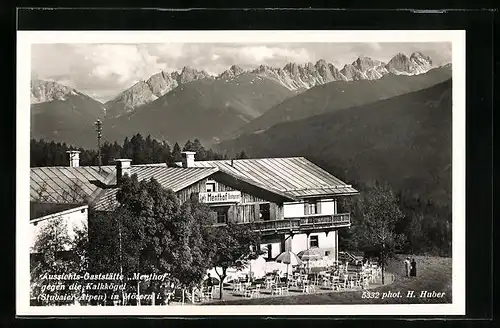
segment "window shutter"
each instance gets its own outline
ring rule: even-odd
[[[254,204],[253,209],[255,221],[261,221],[260,214],[260,209],[259,204]]]
[[[321,201],[318,200],[316,204],[317,210],[317,214],[321,214]]]

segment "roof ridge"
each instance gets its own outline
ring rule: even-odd
[[[314,190],[327,189],[332,188],[330,189],[335,189],[348,188],[353,186],[350,184],[345,184],[343,185],[327,185],[311,188],[303,188],[287,189],[287,191],[293,191],[310,190]]]
[[[253,158],[235,159],[231,159],[211,160],[200,160],[202,161],[196,160],[195,163],[200,162],[215,162],[234,161],[253,160],[275,159],[295,159],[299,158],[308,160],[307,159],[307,158],[303,156],[292,156],[288,157],[265,157]]]

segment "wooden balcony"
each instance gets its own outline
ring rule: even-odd
[[[259,221],[248,223],[243,223],[250,225],[253,230],[258,231],[264,234],[304,233],[333,230],[344,227],[349,227],[351,223],[350,218],[350,213],[344,213],[340,214],[330,215],[313,216],[294,218],[289,218],[277,220]]]

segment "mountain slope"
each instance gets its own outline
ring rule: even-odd
[[[179,72],[174,72],[168,73],[163,71],[153,75],[147,80],[138,82],[131,87],[121,93],[113,99],[105,103],[108,117],[115,117],[131,111],[144,104],[152,102],[180,85],[192,82],[201,79],[212,78],[209,74],[202,70],[197,70],[189,67],[185,67]]]
[[[281,122],[297,120],[316,115],[349,107],[358,106],[410,92],[426,88],[451,78],[451,74],[452,70],[450,66],[446,66],[433,69],[423,74],[413,76],[388,74],[377,80],[338,81],[315,87],[286,100],[267,111],[261,116],[241,128],[237,133],[245,133],[262,130]]]
[[[95,119],[104,117],[104,109],[103,104],[84,94],[74,89],[51,81],[33,80],[31,84],[31,138],[51,140],[71,143],[78,139],[82,131],[82,126],[87,126],[93,131]]]
[[[349,181],[361,181],[376,180],[389,182],[396,190],[405,189],[418,194],[422,197],[432,199],[442,203],[451,204],[451,140],[452,86],[451,79],[429,88],[362,106],[340,110],[295,121],[276,125],[263,132],[245,135],[233,140],[223,142],[217,147],[232,154],[242,151],[253,157],[290,156],[306,156],[328,168],[333,169],[333,173]]]
[[[105,121],[103,130],[107,140],[121,140],[136,133],[149,134],[156,138],[172,142],[178,141],[182,142],[196,137],[205,143],[212,143],[217,141],[226,131],[237,128],[259,116],[269,108],[296,94],[278,83],[251,73],[243,73],[227,79],[201,79],[178,87],[152,102],[139,107],[133,112],[114,118]]]

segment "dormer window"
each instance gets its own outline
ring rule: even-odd
[[[206,184],[206,192],[215,192],[216,190],[216,185],[215,181],[208,181]]]

